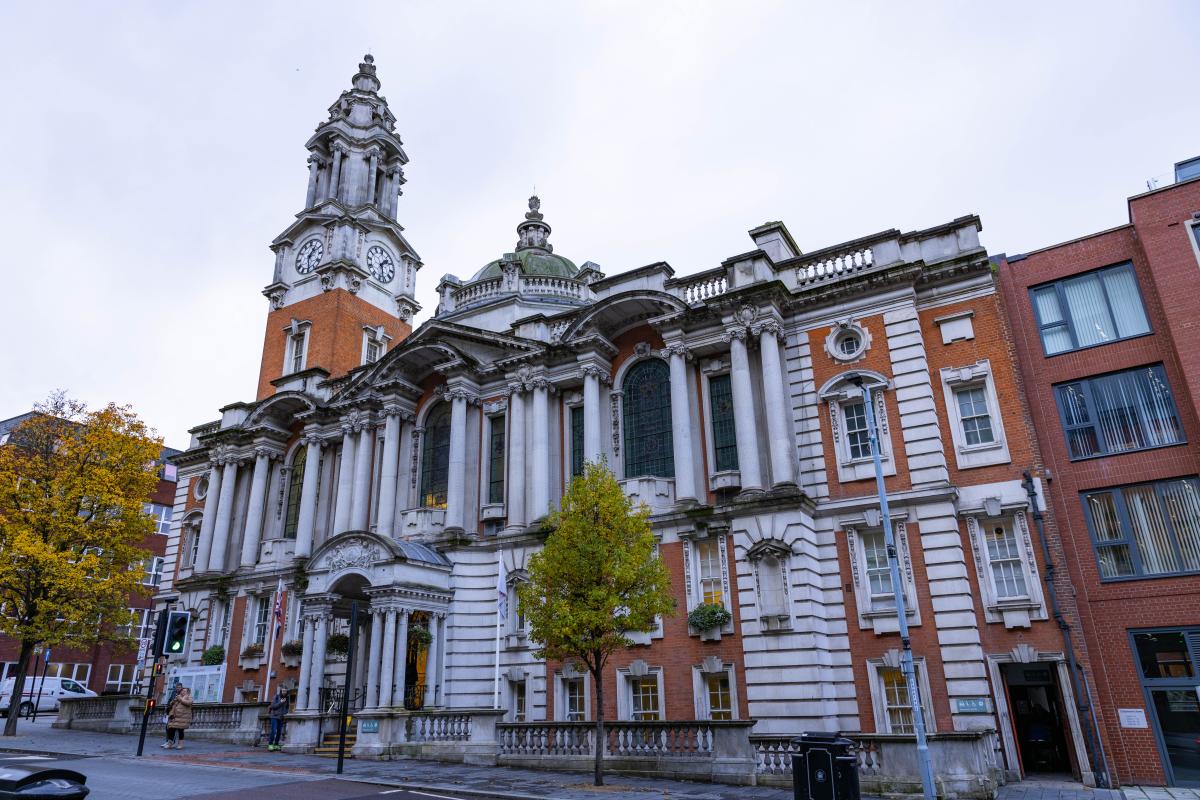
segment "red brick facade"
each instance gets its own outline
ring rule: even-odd
[[[1198,384],[1200,380],[1200,328],[1196,320],[1196,292],[1200,282],[1200,270],[1190,223],[1200,208],[1200,181],[1193,181],[1129,199],[1130,224],[1004,261],[1000,266],[1000,282],[1046,467],[1052,477],[1047,490],[1077,601],[1088,655],[1083,662],[1093,683],[1096,711],[1113,782],[1161,784],[1169,780],[1156,734],[1154,710],[1148,704],[1130,640],[1131,629],[1200,625],[1200,576],[1148,577],[1102,580],[1080,493],[1084,491],[1200,474]],[[1053,386],[1068,381],[1161,362],[1186,436],[1179,445],[1071,461]],[[1029,292],[1031,286],[1131,261],[1151,331],[1149,334],[1046,357]],[[1145,709],[1151,725],[1144,729],[1121,727],[1117,709]]]

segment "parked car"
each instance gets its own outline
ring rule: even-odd
[[[38,712],[58,710],[59,700],[64,697],[94,697],[98,694],[72,679],[53,677],[39,678],[35,681],[32,677],[27,677],[22,692],[23,697],[19,709],[19,714],[23,716],[32,712],[36,700]],[[0,686],[0,714],[6,714],[11,698],[15,678],[9,677]]]

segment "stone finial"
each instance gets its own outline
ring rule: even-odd
[[[372,55],[365,54],[357,72],[352,79],[354,89],[376,92],[379,90],[381,84],[376,76],[376,68],[374,64],[374,59]]]
[[[548,237],[551,231],[550,226],[544,222],[544,217],[540,210],[541,201],[537,195],[533,195],[528,200],[529,211],[525,213],[525,219],[517,228],[519,238],[516,250],[539,249],[552,253],[553,249],[548,242]]]
[[[530,210],[525,215],[527,219],[535,219],[540,220],[544,217],[540,212],[540,207],[541,203],[540,198],[536,195],[534,195],[529,198],[528,205]]]

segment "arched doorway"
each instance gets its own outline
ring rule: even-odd
[[[429,613],[424,611],[413,611],[410,616],[406,652],[404,699],[403,704],[406,710],[419,710],[424,707],[427,687],[426,679],[429,649],[429,628],[431,617]]]

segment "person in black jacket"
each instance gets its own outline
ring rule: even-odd
[[[289,701],[286,693],[282,689],[278,689],[269,706],[268,713],[270,724],[270,734],[268,746],[268,751],[276,751],[281,750],[280,742],[282,737],[284,719],[289,709]]]

